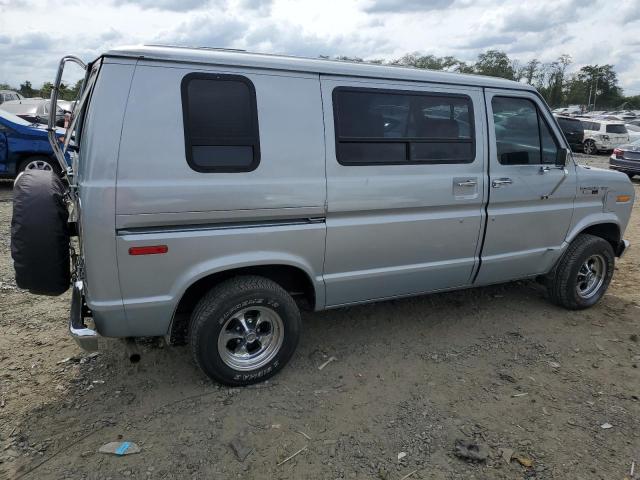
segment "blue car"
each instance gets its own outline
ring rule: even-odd
[[[48,137],[45,125],[32,123],[0,109],[0,178],[13,178],[26,169],[38,169],[60,171],[60,167],[53,153]],[[57,134],[60,139],[66,131],[57,128]],[[70,165],[70,159],[67,153],[66,160]]]

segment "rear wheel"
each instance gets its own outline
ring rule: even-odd
[[[614,269],[614,253],[610,243],[599,237],[582,233],[570,245],[554,271],[550,275],[548,286],[549,295],[553,302],[566,308],[575,310],[587,308],[597,303],[604,294],[611,280]]]
[[[592,140],[589,139],[584,142],[583,147],[583,151],[585,154],[592,155],[597,153],[596,143]]]
[[[47,157],[43,156],[35,156],[27,158],[21,162],[19,168],[19,173],[28,170],[37,170],[52,171],[57,173],[60,170],[53,160]]]
[[[225,281],[211,290],[197,305],[192,315],[189,335],[194,360],[209,377],[223,384],[234,386],[248,385],[270,378],[285,365],[294,353],[299,339],[301,322],[299,310],[292,297],[276,283],[266,278],[255,276],[242,276]]]

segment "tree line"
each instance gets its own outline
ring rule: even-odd
[[[452,56],[439,57],[434,55],[407,54],[397,59],[387,61],[379,59],[367,60],[357,57],[340,56],[335,59],[390,65],[408,66],[433,70],[477,74],[503,78],[526,83],[535,87],[541,94],[552,108],[570,105],[580,105],[589,110],[632,109],[640,109],[640,95],[626,96],[618,85],[618,80],[614,65],[587,65],[572,73],[567,73],[573,59],[568,55],[561,55],[556,61],[544,63],[535,58],[525,63],[510,58],[505,52],[498,50],[489,50],[478,55],[476,62],[464,62]]]
[[[538,90],[552,108],[570,105],[580,105],[589,110],[630,109],[640,109],[640,95],[626,96],[618,85],[618,80],[614,65],[587,65],[572,73],[567,73],[573,59],[568,55],[561,55],[556,61],[544,63],[535,58],[525,63],[510,58],[505,52],[498,50],[489,50],[478,55],[476,62],[465,62],[451,56],[422,55],[418,53],[407,54],[399,58],[388,61],[380,59],[367,60],[357,57],[339,56],[335,59],[378,64],[394,65],[453,72],[478,74],[508,79],[530,84]],[[26,81],[16,88],[0,83],[0,89],[16,90],[26,97],[36,97],[49,98],[53,84],[47,81],[40,89],[33,88],[31,81]],[[82,83],[80,79],[74,86],[61,84],[59,98],[66,100],[75,100]]]
[[[16,91],[26,98],[39,97],[49,99],[54,85],[50,82],[46,82],[39,88],[34,88],[31,82],[27,80],[17,88],[11,86],[5,83],[0,83],[0,90],[11,90]],[[82,80],[78,80],[72,87],[61,82],[58,99],[60,99],[72,101],[76,99],[82,84]]]

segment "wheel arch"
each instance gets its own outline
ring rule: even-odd
[[[191,313],[202,296],[216,285],[231,278],[246,275],[255,275],[267,278],[275,282],[285,289],[297,302],[303,308],[313,310],[323,301],[310,274],[299,266],[282,263],[251,265],[224,269],[207,274],[193,281],[182,294],[173,314],[169,330],[170,344],[181,344],[185,342]]]
[[[621,240],[621,230],[620,225],[615,216],[611,214],[605,217],[586,219],[575,227],[567,238],[567,242],[570,243],[580,234],[590,234],[604,239],[610,243],[615,252],[617,252],[619,248]]]

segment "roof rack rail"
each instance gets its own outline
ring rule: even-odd
[[[190,49],[197,49],[208,50],[221,51],[242,52],[248,52],[244,49],[231,48],[221,47],[197,46],[176,45],[166,44],[146,44],[143,46],[152,47],[163,47],[167,48]]]

